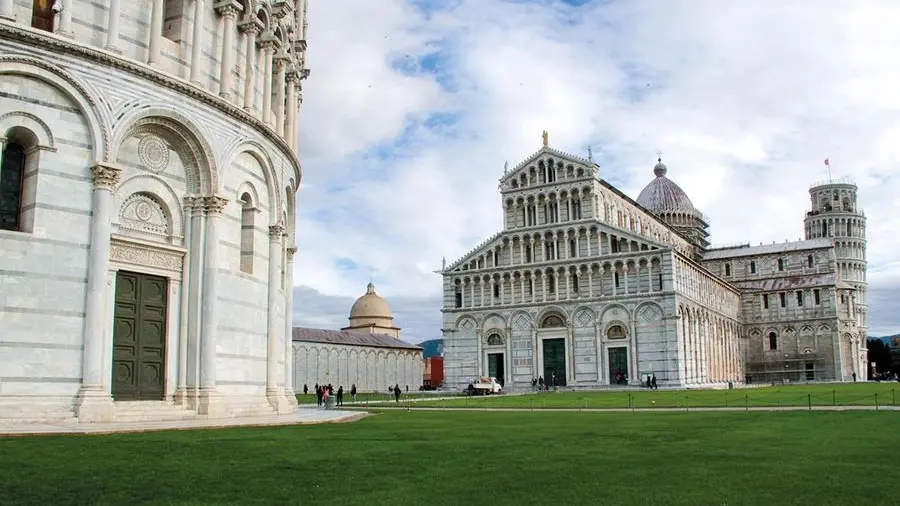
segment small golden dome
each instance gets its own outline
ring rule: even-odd
[[[351,322],[355,319],[366,318],[380,318],[393,319],[392,313],[387,301],[376,293],[374,284],[370,282],[367,286],[367,290],[365,294],[358,298],[351,308],[349,318]]]

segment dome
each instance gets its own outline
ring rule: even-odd
[[[697,212],[687,195],[675,182],[666,177],[667,168],[660,158],[654,168],[655,178],[643,189],[636,200],[638,204],[655,213],[683,213],[696,214]]]
[[[352,320],[362,318],[381,318],[392,319],[392,313],[387,301],[376,293],[374,284],[370,282],[367,286],[367,290],[365,294],[358,298],[351,308],[349,319]]]

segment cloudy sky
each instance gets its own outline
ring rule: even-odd
[[[900,2],[889,0],[714,1],[710,0],[310,0],[308,41],[311,76],[304,84],[300,147],[305,176],[298,197],[298,251],[295,272],[296,324],[329,328],[344,327],[349,307],[372,277],[380,294],[388,298],[405,339],[414,343],[440,336],[440,276],[433,273],[445,256],[450,263],[501,228],[501,204],[496,184],[506,161],[514,165],[541,147],[541,130],[549,130],[551,147],[585,156],[590,145],[603,177],[634,197],[651,178],[657,151],[661,151],[672,177],[710,218],[713,243],[785,241],[801,238],[810,183],[827,178],[822,160],[829,156],[834,176],[855,179],[868,220],[870,335],[900,333],[900,234],[892,233],[893,217],[900,213],[900,67],[895,62],[900,44]]]

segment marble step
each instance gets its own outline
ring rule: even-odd
[[[154,421],[187,420],[198,419],[197,412],[163,401],[118,401],[114,403],[116,407],[115,416],[115,421]]]

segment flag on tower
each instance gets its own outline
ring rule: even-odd
[[[826,166],[830,165],[829,158],[826,158],[824,161],[824,163]]]

